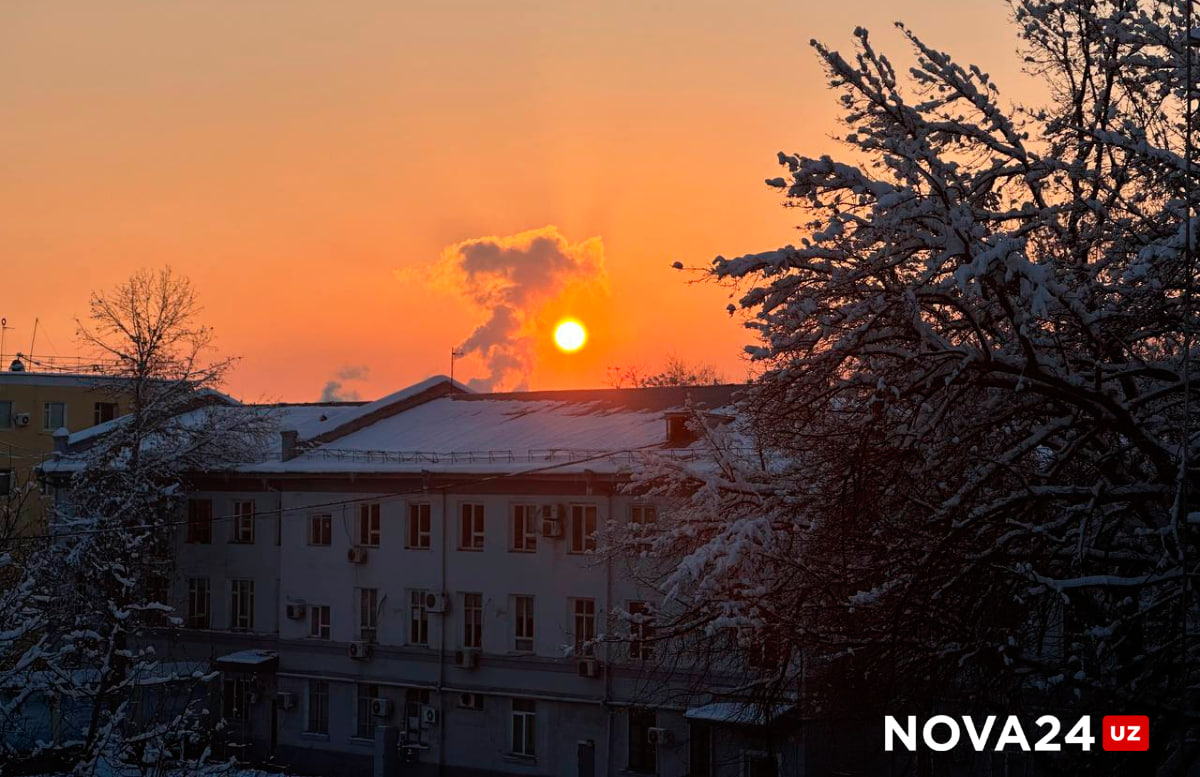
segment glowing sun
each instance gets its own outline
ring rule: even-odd
[[[556,326],[554,333],[554,339],[558,348],[565,352],[575,352],[585,345],[587,338],[587,333],[583,325],[575,320],[568,319],[561,322]]]

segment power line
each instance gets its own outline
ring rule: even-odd
[[[367,496],[299,506],[274,508],[260,513],[256,510],[254,514],[255,519],[292,512],[307,511],[323,508],[344,506],[361,503],[381,502],[398,498],[437,491],[449,490],[461,485],[472,485],[551,471],[567,466],[610,457],[618,454],[639,452],[658,447],[658,442],[634,448],[616,449],[569,461],[513,472],[499,474],[406,491],[387,492],[382,495]],[[187,525],[192,522],[185,519],[160,523],[128,526],[113,526],[62,532],[54,534],[20,535],[9,538],[8,542],[50,540],[123,531],[151,530]],[[212,517],[209,522],[213,523],[246,517],[235,513]]]

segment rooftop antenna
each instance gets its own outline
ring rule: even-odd
[[[0,359],[2,359],[5,352],[5,347],[6,333],[9,328],[7,325],[7,318],[5,317],[0,318]]]
[[[462,357],[465,354],[453,347],[450,350],[450,377],[452,384],[454,381],[454,370],[455,360]]]
[[[31,344],[28,353],[28,358],[32,364],[34,357],[34,348],[36,340],[39,318],[35,316],[35,322],[31,338]]]

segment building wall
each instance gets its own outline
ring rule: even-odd
[[[5,479],[4,473],[11,472],[14,484],[27,483],[34,468],[54,450],[53,428],[47,428],[45,422],[45,405],[53,401],[66,404],[65,426],[71,433],[94,426],[96,403],[117,403],[117,414],[128,412],[129,398],[112,393],[100,378],[95,377],[24,372],[0,372],[0,407],[8,407],[2,403],[11,403],[11,413],[0,411],[0,483]],[[44,522],[46,505],[35,497],[25,502],[26,516],[19,529],[32,532]],[[30,421],[27,425],[18,425],[13,417],[28,413]]]
[[[270,647],[281,655],[272,689],[294,694],[293,709],[258,710],[250,727],[252,739],[276,742],[276,758],[294,768],[345,756],[338,773],[366,773],[371,766],[375,743],[355,738],[358,684],[376,684],[380,697],[393,700],[395,713],[379,722],[406,730],[405,699],[423,688],[440,721],[412,732],[422,746],[403,774],[435,773],[440,762],[453,774],[587,774],[578,767],[582,742],[594,749],[594,775],[628,774],[629,706],[657,706],[657,725],[671,731],[671,741],[659,747],[657,775],[688,775],[689,727],[682,714],[696,677],[667,683],[627,656],[623,646],[598,645],[596,652],[603,668],[598,677],[580,677],[573,652],[573,598],[595,599],[599,633],[615,608],[650,596],[596,555],[571,553],[571,528],[560,539],[538,538],[535,553],[510,551],[513,504],[593,505],[598,523],[628,520],[631,498],[578,481],[504,486],[505,493],[477,493],[481,486],[416,494],[411,482],[388,489],[371,482],[330,484],[246,482],[196,494],[212,500],[214,520],[211,544],[187,543],[181,527],[175,590],[181,615],[186,615],[187,578],[209,578],[213,631],[187,631],[173,651],[190,659],[211,658],[246,647]],[[464,645],[462,593],[483,594],[482,655],[477,669],[456,666],[454,653]],[[379,595],[378,635],[371,660],[354,660],[347,654],[351,641],[359,639],[357,588],[377,588]],[[255,579],[254,632],[229,633],[230,579]],[[428,644],[413,644],[411,591],[445,591],[449,600],[448,613],[428,615]],[[534,703],[537,755],[532,759],[512,755],[513,699]],[[367,549],[367,563],[350,563],[346,554],[358,545],[359,505],[379,504],[380,545]],[[459,550],[459,515],[463,502],[484,504],[485,530],[483,551]],[[514,595],[534,596],[535,629],[532,651],[515,649]],[[313,680],[329,683],[329,733],[308,733],[308,691]],[[406,521],[411,504],[430,504],[431,533],[429,549],[406,548]],[[254,544],[232,543],[234,502],[254,500],[257,518]],[[332,515],[330,545],[309,544],[309,516],[325,513]],[[312,606],[330,606],[330,638],[310,637]],[[288,601],[307,604],[306,617],[294,620],[285,617]],[[467,692],[483,699],[481,710],[461,708],[460,697]],[[743,774],[736,756],[728,764],[713,774]]]

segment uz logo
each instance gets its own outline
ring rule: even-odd
[[[1105,751],[1146,751],[1149,747],[1149,721],[1147,716],[1119,715],[1121,716],[1105,716],[1102,721],[1103,733],[1103,747]]]

